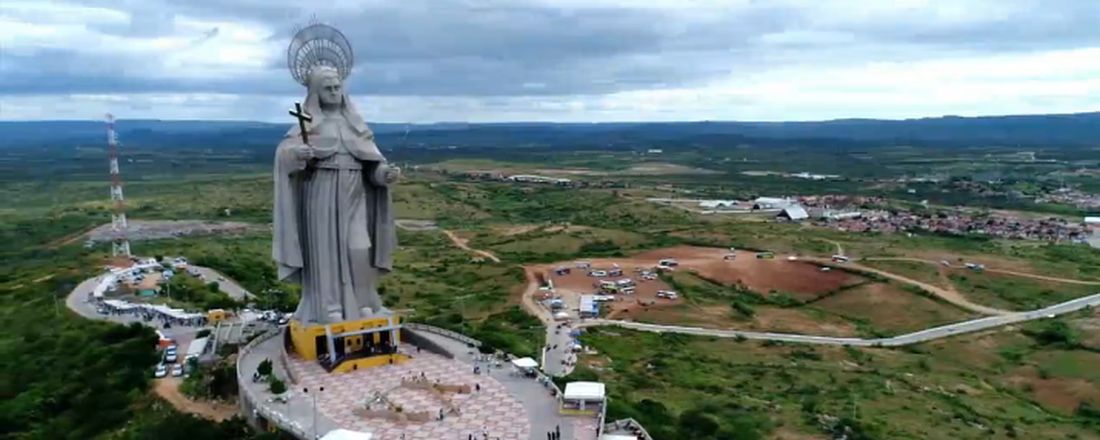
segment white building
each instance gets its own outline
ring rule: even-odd
[[[735,206],[738,202],[731,200],[706,200],[699,202],[699,207],[706,209],[729,208]]]
[[[535,175],[513,175],[508,177],[508,179],[515,182],[530,183],[548,183],[564,185],[568,184],[572,181],[569,179]]]
[[[787,198],[759,197],[753,201],[753,209],[760,210],[771,210],[782,209],[794,203],[791,199]]]
[[[571,382],[566,384],[562,397],[562,403],[563,409],[579,410],[582,411],[590,410],[592,406],[599,408],[603,405],[606,395],[605,384],[597,382]]]
[[[809,216],[805,209],[800,205],[795,204],[784,208],[776,217],[788,219],[792,221],[798,221],[807,219]]]

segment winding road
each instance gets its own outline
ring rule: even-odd
[[[795,334],[708,329],[693,327],[651,324],[626,321],[604,320],[588,320],[575,324],[577,327],[614,326],[636,330],[660,333],[673,333],[730,338],[742,337],[748,339],[829,345],[870,346],[892,347],[908,345],[999,327],[1032,320],[1046,318],[1073,312],[1087,308],[1100,306],[1100,293],[1036,310],[982,318],[941,326],[888,338],[867,339],[817,336]]]
[[[929,284],[896,274],[853,262],[841,263],[835,262],[828,258],[814,257],[800,257],[800,260],[812,262],[819,265],[868,273],[876,275],[915,286],[933,294],[947,302],[967,310],[988,315],[1008,315],[1016,312],[984,306],[971,302],[963,295],[956,291]]]
[[[216,421],[222,421],[237,415],[237,406],[229,404],[209,401],[197,401],[184,396],[178,389],[180,379],[173,376],[154,380],[154,392],[181,411],[193,414]],[[97,312],[95,304],[89,300],[92,293],[104,276],[100,275],[86,280],[77,285],[66,298],[66,306],[75,313],[83,318],[127,325],[136,322],[145,325],[151,325],[137,316],[129,315],[104,315]],[[202,327],[192,327],[181,325],[175,325],[168,329],[156,328],[167,337],[175,340],[181,352],[186,352],[188,346]],[[251,295],[228,277],[223,281],[219,281],[219,286],[226,294],[238,299]],[[193,266],[209,278],[218,273],[204,267]],[[233,293],[226,289],[229,285],[236,287]]]
[[[1100,281],[1094,281],[1080,280],[1034,274],[1002,269],[990,268],[986,267],[983,271],[993,273],[998,273],[1041,280],[1079,285],[1089,285],[1100,286]],[[898,261],[924,263],[940,266],[940,262],[929,260],[915,258],[897,257],[873,257],[869,258],[864,258],[863,261]]]
[[[449,230],[441,230],[452,242],[455,246],[493,261],[500,264],[501,260],[497,256],[490,252],[482,250],[474,249],[468,246],[468,240],[459,237],[453,232]]]

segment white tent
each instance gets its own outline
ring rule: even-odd
[[[604,434],[599,437],[599,440],[636,440],[639,438],[633,435],[613,434]]]
[[[320,440],[371,440],[373,434],[361,432],[342,429],[335,429],[325,434]]]
[[[512,364],[517,368],[522,369],[532,369],[538,367],[538,363],[533,359],[529,357],[525,357],[512,360]]]
[[[566,384],[563,396],[564,400],[585,401],[603,401],[605,397],[605,384],[597,382],[571,382]]]

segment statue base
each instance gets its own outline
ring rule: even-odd
[[[296,319],[291,321],[287,329],[287,350],[306,360],[317,360],[328,372],[345,372],[403,362],[409,358],[396,352],[400,341],[400,317],[391,313],[383,315],[357,320],[325,324],[304,323]]]

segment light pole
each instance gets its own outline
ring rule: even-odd
[[[316,404],[318,395],[319,394],[324,391],[324,387],[318,387],[315,393],[311,394],[312,400],[312,415],[313,435],[313,439],[316,440],[318,437],[317,430],[317,408]],[[309,394],[309,387],[303,387],[303,393]]]

